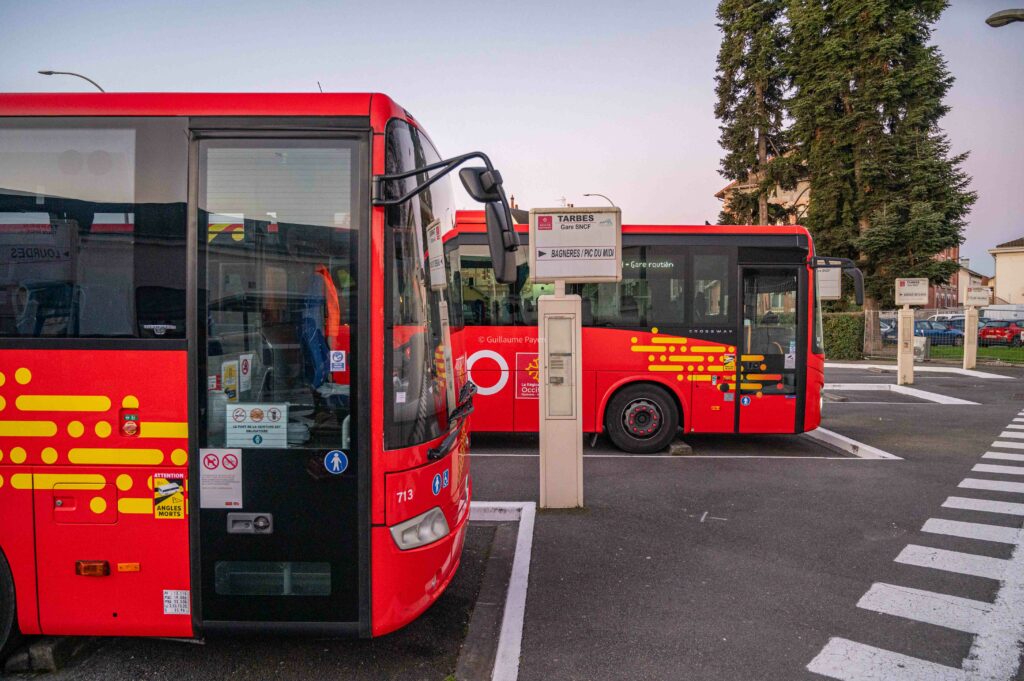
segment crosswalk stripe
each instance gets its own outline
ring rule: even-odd
[[[943,534],[952,536],[1011,544],[1016,544],[1019,538],[1019,530],[1016,528],[999,526],[987,524],[933,518],[926,521],[921,531],[937,534]]]
[[[822,650],[807,666],[808,671],[844,681],[919,681],[924,678],[930,681],[967,681],[967,674],[962,670],[833,636]]]
[[[1011,423],[1006,426],[1005,427],[1009,429],[1013,429],[1018,430],[1024,429],[1024,425],[1016,425]]]
[[[971,468],[972,472],[994,473],[998,474],[1017,475],[1024,475],[1024,466],[998,465],[982,463],[984,464],[977,464]]]
[[[980,601],[945,594],[884,583],[874,583],[856,605],[861,608],[926,623],[974,634],[979,632],[983,620],[992,610],[991,604]]]
[[[1024,516],[1024,504],[1011,502],[969,498],[953,496],[948,498],[942,505],[943,507],[967,510],[997,513],[1020,516]]]
[[[1020,417],[1012,419],[1015,422],[1024,422],[1024,417]]]
[[[1010,561],[980,555],[934,548],[911,544],[904,548],[894,561],[899,563],[1000,580],[1003,576]]]
[[[1020,454],[988,451],[984,454],[982,458],[995,459],[1014,461],[1024,461],[1024,455]]]
[[[1007,431],[1003,431],[998,437],[1005,438],[1011,438],[1024,439],[1024,433],[1018,432]]]
[[[991,446],[996,447],[1012,449],[1024,449],[1024,443],[1009,442],[1003,441],[994,441]]]
[[[1006,492],[1024,493],[1024,483],[990,480],[967,478],[957,485],[962,488],[977,489]]]

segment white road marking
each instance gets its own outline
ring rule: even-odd
[[[835,637],[830,639],[824,648],[807,666],[808,671],[844,681],[968,681],[968,677],[962,670],[840,638]]]
[[[959,483],[958,487],[969,489],[976,489],[1005,492],[1024,493],[1024,483],[999,481],[991,480],[968,478]]]
[[[1009,442],[1001,441],[994,441],[991,446],[996,447],[1012,449],[1024,449],[1024,443]]]
[[[859,458],[872,459],[902,460],[902,458],[880,449],[852,439],[846,436],[824,428],[820,428],[804,433],[804,435],[832,446],[838,448]]]
[[[992,605],[984,602],[940,593],[883,583],[874,583],[857,604],[858,607],[878,612],[974,634],[982,631],[984,618],[992,611]]]
[[[892,392],[907,395],[931,402],[949,405],[978,405],[978,403],[915,388],[885,383],[827,383],[824,387],[825,391],[858,391]]]
[[[1012,380],[1013,377],[974,370],[965,370],[961,368],[949,367],[931,367],[915,366],[913,371],[924,373],[952,373],[976,378],[993,379],[1005,379]],[[874,369],[896,371],[898,367],[894,364],[868,364],[833,362],[826,362],[824,367],[829,368]]]
[[[1015,475],[1024,475],[1024,466],[995,465],[993,464],[977,464],[971,468],[972,472],[976,472],[1000,474]]]
[[[942,507],[985,512],[1024,516],[1024,504],[1020,503],[982,499],[978,499],[954,496],[947,499],[942,505]]]
[[[1018,429],[1016,430],[1024,429],[1024,425],[1016,425],[1011,423],[1006,426],[1006,428],[1011,429]]]
[[[1024,461],[1024,455],[1020,454],[988,451],[984,454],[982,458],[995,459],[1014,461]]]
[[[992,525],[988,524],[958,521],[932,518],[926,521],[921,531],[937,534],[1004,543],[1015,544],[1018,539],[1019,532],[1017,528]]]
[[[1009,560],[961,552],[934,548],[911,544],[904,548],[894,560],[899,563],[994,579],[998,580],[1002,579],[1009,563]]]
[[[1018,544],[1009,560],[1005,561],[1007,568],[990,615],[985,620],[964,662],[964,668],[972,679],[1010,680],[1016,676],[1019,669],[1024,635],[1024,548],[1020,544],[1024,537],[1024,530],[1020,530]]]
[[[495,681],[517,681],[519,669],[522,639],[536,509],[536,502],[471,502],[471,520],[518,520],[519,524],[516,547],[503,616],[498,646],[491,679]]]
[[[1018,432],[1008,431],[1004,431],[998,436],[1002,438],[1024,439],[1024,433]]]
[[[1014,417],[1013,422],[1021,423],[1019,422],[1024,422],[1024,418],[1015,418]]]

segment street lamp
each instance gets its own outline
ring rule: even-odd
[[[1009,9],[1000,11],[994,13],[986,19],[986,23],[990,26],[996,28],[1001,27],[1014,22],[1024,22],[1024,9]]]
[[[97,83],[91,79],[81,74],[70,72],[46,70],[40,70],[38,73],[45,76],[60,75],[68,75],[80,78],[89,82],[99,90],[104,93],[106,91]]]
[[[586,197],[590,197],[597,196],[603,198],[608,201],[611,206],[615,206],[614,202],[608,197],[606,195],[598,193],[586,193],[582,195]]]

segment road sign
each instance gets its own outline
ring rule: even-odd
[[[965,304],[972,306],[985,306],[990,304],[991,300],[991,289],[987,287],[969,287],[967,289]]]
[[[616,282],[621,280],[621,210],[616,207],[594,208],[559,208],[531,209],[530,214],[530,264],[531,278],[536,282],[552,282],[560,279],[569,282]]]
[[[895,281],[895,303],[898,305],[928,305],[929,283],[928,278],[897,278]]]

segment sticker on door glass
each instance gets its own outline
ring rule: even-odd
[[[342,372],[347,371],[346,352],[344,351],[330,351],[330,372]]]
[[[190,615],[190,595],[188,590],[163,590],[163,615]]]
[[[283,448],[287,447],[287,403],[237,403],[226,405],[226,444],[230,447],[246,447]]]
[[[185,477],[183,473],[157,473],[152,476],[152,485],[154,496],[153,510],[155,519],[185,519],[185,501],[184,497]]]
[[[242,493],[242,456],[241,449],[205,449],[200,449],[200,508],[241,508],[243,500]]]

